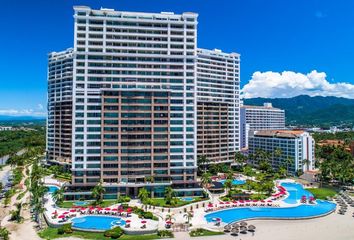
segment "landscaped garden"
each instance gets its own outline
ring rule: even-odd
[[[333,198],[337,193],[337,191],[335,189],[331,188],[307,188],[306,190],[310,191],[314,196],[314,197],[318,199],[322,199]]]
[[[46,239],[52,239],[68,237],[76,237],[86,239],[98,240],[107,239],[111,239],[115,237],[111,237],[113,236],[108,237],[106,232],[106,237],[104,232],[100,233],[89,232],[77,231],[74,230],[65,232],[61,232],[61,230],[57,230],[61,228],[57,228],[47,227],[47,228],[39,232],[38,234],[41,238]],[[123,234],[116,238],[118,238],[122,240],[148,240],[155,239],[168,238],[167,234],[164,234],[160,237],[159,231],[157,234],[139,235],[129,235]]]
[[[188,234],[192,237],[210,236],[220,235],[224,235],[224,232],[219,232],[211,231],[206,229],[200,228],[193,230]]]

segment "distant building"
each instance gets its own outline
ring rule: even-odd
[[[256,106],[244,105],[240,107],[240,121],[241,133],[240,135],[241,149],[248,148],[248,135],[250,131],[264,130],[275,129],[282,130],[280,129],[285,129],[285,111],[281,109],[273,107],[271,103],[264,103],[264,106]]]
[[[10,126],[0,126],[0,131],[11,131],[13,128]]]
[[[299,170],[306,171],[310,171],[314,169],[315,142],[311,135],[307,132],[300,130],[293,131],[289,130],[262,130],[260,131],[255,131],[249,138],[249,145],[250,163],[254,165],[258,165],[257,159],[253,156],[260,150],[268,153],[270,158],[270,162],[273,168],[279,168],[281,165],[288,169],[289,173],[294,174]],[[308,164],[303,160],[308,160]]]

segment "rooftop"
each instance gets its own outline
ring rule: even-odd
[[[275,137],[292,138],[296,138],[301,136],[301,135],[306,132],[302,130],[259,130],[261,131],[256,131],[254,135],[257,136]]]

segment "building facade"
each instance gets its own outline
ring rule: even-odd
[[[70,166],[72,157],[72,142],[73,98],[73,67],[74,53],[73,49],[68,49],[61,52],[54,52],[48,55],[48,103],[47,110],[48,108],[47,125],[47,157],[48,161]]]
[[[282,166],[286,168],[288,172],[294,175],[300,170],[303,172],[314,170],[315,152],[315,141],[309,133],[304,131],[280,130],[261,130],[255,132],[249,136],[249,159],[250,163],[257,166],[259,164],[257,155],[260,150],[268,155],[270,164],[277,169]]]
[[[235,152],[240,150],[240,128],[239,124],[240,98],[239,92],[240,86],[240,55],[236,53],[225,53],[219,50],[197,49],[197,104],[198,108],[197,113],[198,118],[197,123],[198,132],[197,133],[197,141],[198,157],[205,156],[211,163],[230,162],[233,160]]]
[[[105,198],[114,198],[121,194],[135,196],[141,187],[146,187],[156,196],[162,196],[165,186],[172,186],[177,195],[186,195],[201,194],[202,190],[196,182],[197,139],[196,78],[196,68],[197,14],[193,13],[174,14],[170,13],[148,13],[124,12],[107,9],[94,10],[88,7],[80,6],[75,8],[75,24],[72,95],[72,139],[71,149],[72,155],[72,185],[68,188],[67,197],[73,199],[84,198],[90,195],[90,189],[102,181],[106,191]]]
[[[241,144],[241,149],[244,149],[248,147],[248,136],[250,132],[260,130],[268,130],[270,129],[277,130],[285,129],[285,111],[281,109],[272,107],[272,103],[264,103],[264,106],[255,106],[245,105],[241,106],[240,111],[240,120],[241,136],[240,140]]]

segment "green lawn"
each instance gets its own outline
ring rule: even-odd
[[[117,200],[102,200],[104,201],[100,204],[98,204],[102,207],[107,207],[117,203]],[[63,203],[59,204],[59,207],[64,208],[69,208],[73,207],[73,206],[76,201],[64,201]],[[89,205],[94,201],[86,201],[89,203],[86,205]]]
[[[193,230],[189,233],[191,237],[209,236],[222,235],[224,235],[224,232],[217,232],[211,231],[204,229],[198,228],[200,229]]]
[[[72,236],[85,239],[98,240],[110,239],[112,238],[105,237],[103,233],[96,233],[88,232],[74,231],[73,233],[69,234],[65,234],[59,235],[57,232],[57,228],[53,228],[49,227],[37,234],[42,238],[45,239],[54,239],[59,238],[68,237]],[[123,235],[118,239],[123,240],[145,240],[160,239],[160,237],[156,234],[151,234],[147,235]]]
[[[178,207],[183,206],[188,204],[197,202],[207,200],[207,198],[195,197],[193,201],[184,201],[179,198],[177,198],[177,202],[176,205],[171,206],[171,205],[166,204],[165,199],[161,198],[154,198],[150,199],[153,201],[150,204],[154,206],[167,207]]]
[[[330,188],[307,188],[306,190],[310,191],[314,196],[315,198],[320,199],[326,199],[328,197],[334,197],[336,194],[337,193],[334,189]]]

